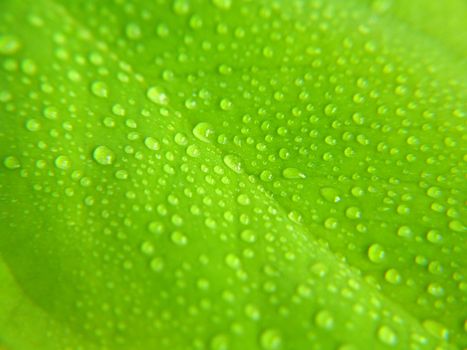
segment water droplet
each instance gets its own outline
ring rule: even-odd
[[[411,238],[413,234],[412,230],[407,226],[400,226],[398,229],[397,234],[401,237],[407,238]]]
[[[398,339],[396,334],[390,327],[383,325],[378,329],[377,334],[379,340],[383,343],[387,345],[393,346],[397,344]]]
[[[167,95],[163,90],[162,88],[153,86],[153,87],[148,88],[147,93],[147,97],[153,102],[159,105],[167,105],[169,101],[169,99]]]
[[[273,177],[271,171],[267,170],[263,170],[260,174],[260,179],[265,182],[269,182],[272,181]]]
[[[204,122],[199,122],[193,129],[193,135],[200,140],[207,143],[210,143],[214,134],[214,130],[211,124]]]
[[[8,156],[4,159],[3,163],[5,167],[12,170],[17,169],[21,167],[21,164],[17,157],[12,156]]]
[[[187,238],[182,232],[178,231],[174,231],[171,235],[171,241],[177,245],[182,246],[186,245],[188,243],[188,239]]]
[[[436,297],[440,297],[444,295],[444,289],[440,284],[436,283],[430,283],[427,287],[427,292],[432,295]]]
[[[52,120],[57,119],[58,115],[58,109],[52,106],[49,106],[44,109],[43,113],[46,118]]]
[[[278,330],[272,329],[266,329],[261,333],[260,338],[260,343],[261,347],[265,350],[273,350],[280,349],[282,345],[282,339],[281,335]]]
[[[296,168],[285,168],[282,173],[283,177],[287,179],[302,179],[306,178],[306,176],[303,172]]]
[[[244,229],[240,234],[240,238],[245,242],[250,243],[254,243],[256,240],[256,236],[255,232],[249,229]]]
[[[256,305],[252,304],[247,304],[245,308],[245,312],[246,316],[255,321],[260,319],[260,311]]]
[[[159,234],[163,233],[164,228],[162,223],[155,221],[153,221],[148,224],[148,229],[151,233],[159,235]]]
[[[120,169],[122,170],[117,170],[115,173],[115,177],[120,180],[126,180],[128,177],[128,172],[126,170]]]
[[[230,100],[226,99],[222,99],[220,102],[220,108],[225,111],[227,111],[231,109],[232,107],[232,102]]]
[[[41,124],[40,126],[40,122],[36,119],[30,119],[26,121],[26,129],[33,132],[40,130]]]
[[[438,338],[448,340],[449,336],[449,332],[447,328],[443,325],[441,323],[435,322],[437,321],[426,319],[428,320],[423,321],[423,326],[429,333]]]
[[[153,254],[155,250],[154,246],[151,242],[147,241],[146,241],[141,244],[141,252],[146,255],[151,255]]]
[[[246,194],[239,194],[237,198],[237,203],[241,205],[246,206],[250,204],[251,202],[249,196]]]
[[[212,2],[215,6],[219,8],[219,9],[226,10],[230,9],[230,8],[232,4],[232,0],[212,0]]]
[[[230,168],[233,171],[238,174],[242,174],[243,172],[243,168],[241,160],[238,156],[232,154],[228,154],[224,156],[223,160],[226,166]]]
[[[320,193],[323,198],[329,202],[334,203],[336,203],[340,201],[341,199],[339,192],[337,189],[330,187],[325,187],[320,189]]]
[[[6,55],[10,55],[15,53],[19,50],[21,45],[17,38],[14,37],[9,35],[0,35],[0,54]]]
[[[67,156],[61,155],[56,158],[54,163],[56,167],[60,169],[65,170],[69,169],[71,166],[71,162],[69,158]]]
[[[324,222],[324,227],[332,230],[337,228],[339,223],[337,219],[330,217],[331,218],[327,218]]]
[[[228,266],[233,269],[237,269],[240,268],[241,265],[241,261],[236,255],[232,254],[228,254],[225,258],[225,262],[227,265]]]
[[[361,210],[358,208],[353,206],[347,208],[345,213],[348,218],[351,219],[355,220],[356,219],[360,219],[362,215]]]
[[[433,186],[433,187],[428,188],[427,192],[426,192],[429,197],[436,199],[441,197],[442,193],[441,189],[437,187]]]
[[[93,159],[98,163],[102,165],[111,165],[115,160],[115,155],[113,151],[109,148],[106,146],[99,146],[94,149],[93,154]]]
[[[211,339],[210,344],[210,349],[213,350],[228,350],[229,348],[229,340],[227,336],[223,334],[218,334]]]
[[[464,232],[466,229],[464,225],[459,221],[458,220],[454,220],[449,223],[449,228],[454,231],[459,232]]]
[[[159,272],[163,270],[164,266],[164,262],[162,258],[160,257],[154,257],[150,262],[150,268],[155,272]]]
[[[160,149],[160,145],[158,141],[154,138],[149,136],[144,139],[144,143],[147,148],[151,150],[156,151]]]
[[[190,156],[194,158],[199,157],[201,153],[197,145],[192,144],[194,145],[189,145],[186,150],[186,153]]]
[[[125,28],[125,33],[128,39],[132,40],[136,40],[140,38],[142,33],[141,34],[141,29],[137,23],[131,22],[132,23],[128,23]]]
[[[440,243],[443,239],[443,238],[439,231],[435,230],[430,230],[429,232],[428,230],[426,237],[428,241],[435,244]]]
[[[379,263],[383,261],[385,256],[385,252],[383,247],[381,245],[377,244],[372,244],[368,249],[368,256],[369,260],[375,263]]]
[[[108,88],[106,83],[101,81],[96,81],[91,84],[91,91],[95,96],[104,98],[108,97]]]
[[[402,278],[400,274],[396,269],[392,268],[385,272],[384,277],[386,281],[392,284],[398,284],[401,282]]]
[[[315,322],[318,327],[328,330],[332,329],[334,325],[334,320],[331,313],[330,312],[326,310],[321,310],[323,311],[318,312],[315,317]]]

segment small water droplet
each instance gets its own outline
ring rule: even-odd
[[[329,202],[334,203],[336,203],[340,201],[341,199],[339,192],[337,189],[330,187],[324,187],[320,189],[320,193],[323,198]]]
[[[231,109],[232,107],[232,102],[228,99],[222,99],[220,102],[220,108],[225,111],[227,111]]]
[[[385,252],[383,247],[379,244],[375,244],[377,243],[370,245],[370,247],[368,249],[368,256],[369,260],[375,263],[379,263],[383,261],[385,256]]]
[[[91,84],[91,91],[95,96],[104,98],[108,97],[108,88],[106,83],[101,81],[96,81]]]
[[[167,105],[169,101],[168,95],[165,93],[163,89],[159,87],[154,86],[149,88],[148,89],[146,95],[151,101],[159,105]]]
[[[65,170],[69,169],[71,166],[71,161],[67,156],[61,155],[56,158],[54,163],[56,167],[60,169]]]
[[[232,154],[228,154],[223,157],[224,164],[228,167],[233,171],[238,174],[242,174],[243,172],[243,168],[241,160],[238,156]]]
[[[26,129],[33,132],[40,130],[41,124],[40,126],[40,122],[36,119],[30,119],[26,121]]]
[[[315,322],[318,327],[328,330],[332,329],[334,325],[334,320],[331,313],[330,312],[326,310],[321,310],[323,311],[318,312],[315,317]]]
[[[147,148],[151,150],[156,151],[160,149],[160,145],[158,141],[154,138],[149,136],[144,139],[144,143]]]
[[[173,231],[170,237],[172,242],[176,244],[176,245],[183,246],[187,244],[188,243],[188,239],[187,238],[182,232],[178,231]]]
[[[300,170],[296,168],[285,168],[282,172],[283,177],[287,179],[302,179],[306,178],[306,175]]]
[[[14,156],[8,156],[4,159],[3,163],[5,167],[12,170],[17,169],[21,167],[21,164],[19,160]]]
[[[382,325],[384,326],[379,327],[379,328],[377,332],[378,339],[383,343],[387,345],[393,346],[397,344],[398,339],[396,333],[388,326]]]
[[[163,270],[164,266],[164,262],[162,258],[160,257],[154,257],[150,262],[150,268],[155,272],[159,272]]]
[[[21,46],[20,43],[18,39],[10,35],[0,35],[0,54],[6,55],[10,55],[15,53],[19,50]]]
[[[128,39],[132,40],[136,40],[140,38],[142,33],[141,34],[141,29],[137,23],[131,22],[127,24],[125,28],[125,33]]]
[[[386,281],[392,284],[398,284],[401,282],[402,278],[400,274],[396,269],[392,268],[385,272],[384,277]]]
[[[275,329],[266,329],[261,333],[260,338],[260,344],[263,350],[276,350],[281,348],[282,344],[282,337],[279,331]]]
[[[115,155],[113,151],[109,148],[106,146],[101,146],[103,145],[96,147],[93,152],[93,158],[98,164],[105,165],[111,165],[115,160]]]
[[[204,122],[199,122],[193,129],[193,135],[200,140],[207,143],[210,143],[214,134],[214,130],[211,124]]]
[[[362,215],[362,214],[361,210],[357,207],[352,206],[347,208],[345,213],[348,218],[353,220],[360,219]]]

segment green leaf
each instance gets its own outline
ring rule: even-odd
[[[0,267],[0,349],[265,349],[462,349],[467,346],[466,295],[466,143],[467,77],[464,8],[463,0],[435,2],[309,0],[277,1],[192,0],[154,1],[3,0],[0,4],[0,160],[0,250],[3,261]]]

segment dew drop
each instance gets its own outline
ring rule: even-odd
[[[125,33],[128,39],[132,40],[136,40],[140,38],[141,36],[141,29],[137,23],[131,22],[132,23],[128,23],[125,28]]]
[[[6,168],[12,170],[17,169],[21,167],[21,164],[19,160],[14,156],[8,156],[4,159],[3,163]]]
[[[243,168],[241,160],[238,156],[232,154],[228,154],[223,157],[224,164],[233,171],[238,174],[242,174],[243,172]]]
[[[242,241],[249,243],[254,243],[256,240],[256,235],[254,231],[249,229],[245,229],[240,233],[240,237]]]
[[[283,177],[287,179],[302,179],[306,178],[306,175],[300,170],[296,168],[285,168],[282,172]]]
[[[378,339],[383,343],[387,345],[393,346],[397,344],[398,339],[396,333],[388,326],[382,326],[378,328],[377,335]]]
[[[318,312],[315,317],[315,322],[318,327],[328,330],[332,329],[334,325],[334,320],[331,313],[330,312],[326,310],[321,310],[323,311]]]
[[[218,8],[222,10],[226,10],[230,9],[230,8],[232,4],[232,0],[212,0],[212,3]]]
[[[189,156],[194,158],[199,157],[201,153],[197,145],[192,144],[187,147],[186,152]]]
[[[386,281],[392,284],[398,284],[400,283],[402,279],[400,274],[396,269],[392,268],[385,272],[384,277]]]
[[[69,158],[67,156],[61,155],[56,158],[54,162],[55,166],[60,169],[65,170],[69,169],[71,166],[71,162]]]
[[[214,134],[214,130],[211,124],[204,122],[199,122],[193,129],[193,135],[200,140],[207,143],[210,143]]]
[[[237,269],[240,268],[241,264],[241,262],[239,258],[236,255],[232,254],[228,254],[225,258],[225,262],[227,266],[233,269]]]
[[[227,336],[223,334],[218,334],[211,339],[210,344],[210,349],[213,350],[228,350],[229,348],[229,340]]]
[[[144,139],[144,143],[147,148],[151,150],[156,151],[160,149],[160,145],[158,141],[154,138],[149,136]]]
[[[346,209],[345,213],[348,218],[351,219],[355,220],[356,219],[360,219],[362,215],[362,213],[360,209],[356,207],[352,206]]]
[[[260,179],[265,182],[269,182],[272,181],[273,177],[271,171],[267,170],[263,170],[260,174]]]
[[[151,270],[155,272],[159,272],[163,270],[164,266],[164,262],[162,258],[160,257],[156,257],[151,260],[149,265]]]
[[[91,84],[91,91],[95,96],[99,97],[104,98],[108,97],[108,88],[106,83],[101,81],[96,81]]]
[[[449,336],[449,332],[447,328],[443,325],[433,320],[428,319],[422,322],[423,326],[429,333],[438,338],[448,340]]]
[[[171,235],[171,237],[170,237],[172,242],[179,246],[183,246],[187,244],[188,243],[188,239],[187,238],[182,232],[178,231],[174,231]]]
[[[383,261],[385,256],[385,252],[383,247],[379,244],[374,244],[370,245],[367,252],[369,260],[375,263],[379,263]]]
[[[109,148],[106,146],[101,146],[103,145],[96,147],[93,152],[93,158],[98,164],[105,165],[111,165],[115,160],[115,155],[113,151]]]
[[[225,111],[227,111],[231,109],[232,107],[232,102],[228,99],[222,99],[220,102],[220,108]]]
[[[20,42],[15,37],[8,35],[0,35],[0,54],[6,55],[10,55],[16,53],[20,48]]]
[[[339,192],[337,189],[330,187],[324,187],[320,189],[320,193],[323,198],[329,202],[334,203],[336,203],[340,201],[341,199]]]
[[[25,125],[27,130],[34,132],[40,130],[41,125],[37,119],[31,119],[27,120]]]
[[[160,105],[167,105],[169,101],[169,99],[167,95],[163,90],[162,88],[153,86],[153,87],[148,88],[146,95],[153,103]]]
[[[261,333],[260,338],[260,344],[263,350],[276,350],[281,348],[282,344],[282,339],[281,335],[278,330],[274,329],[266,329]]]

